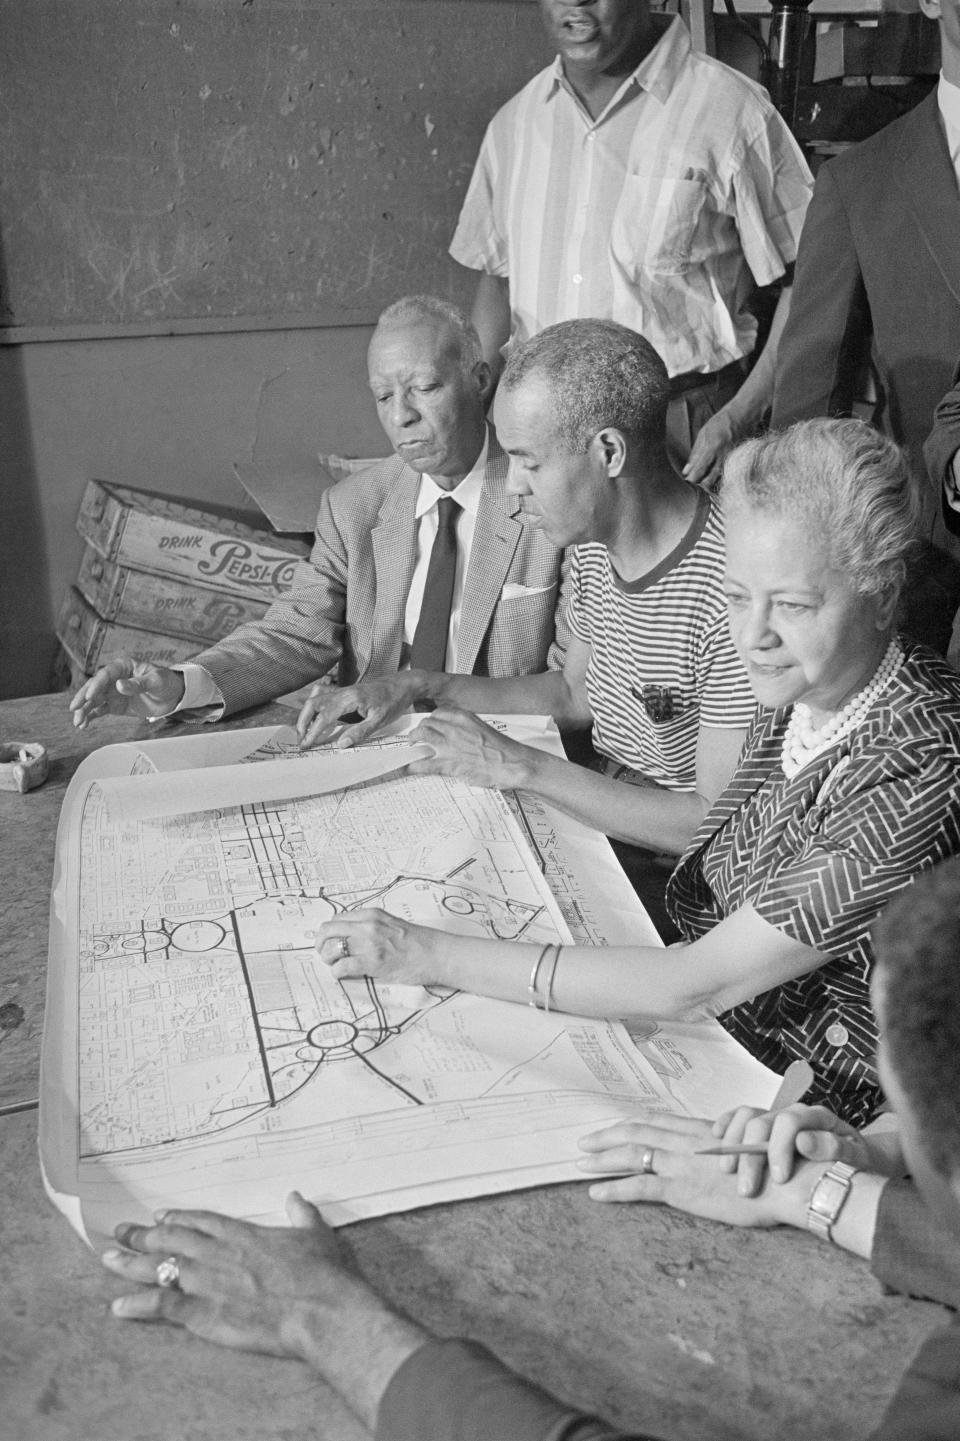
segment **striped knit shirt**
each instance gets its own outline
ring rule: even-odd
[[[871,1118],[883,1098],[874,1069],[878,1032],[868,990],[873,957],[869,931],[885,904],[918,874],[960,851],[960,678],[934,652],[908,642],[904,662],[859,728],[787,780],[779,760],[790,708],[759,712],[732,780],[700,827],[668,883],[667,905],[689,941],[748,904],[767,922],[823,955],[822,966],[726,1012],[718,1018],[739,1042],[780,1074],[794,1058],[808,1059],[817,1075],[809,1099],[826,1102],[839,1116],[858,1126]]]
[[[723,522],[719,509],[702,491],[698,493],[698,509],[683,539],[659,565],[635,582],[624,583],[613,569],[605,546],[593,543],[575,547],[571,565],[571,596],[566,617],[574,634],[591,646],[585,685],[593,711],[593,747],[604,756],[631,767],[667,789],[690,792],[696,789],[696,752],[700,727],[746,728],[757,707],[743,666],[730,640],[724,592]],[[670,697],[665,707],[657,701],[664,692]]]
[[[714,59],[692,50],[688,32],[676,18],[595,121],[568,86],[559,57],[498,111],[488,127],[451,246],[453,258],[468,267],[509,279],[512,337],[521,340],[557,321],[585,317],[613,318],[643,334],[662,356],[670,374],[715,371],[753,351],[757,324],[746,305],[754,286],[777,281],[793,262],[813,182],[797,144],[762,88]]]

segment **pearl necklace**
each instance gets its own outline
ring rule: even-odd
[[[895,636],[889,643],[882,660],[869,684],[820,727],[813,727],[810,708],[803,702],[795,702],[783,739],[781,754],[781,767],[785,776],[790,780],[812,760],[830,748],[841,738],[856,729],[884,690],[903,659],[903,648]]]

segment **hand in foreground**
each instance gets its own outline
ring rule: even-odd
[[[185,694],[182,674],[166,668],[121,656],[101,668],[79,688],[70,703],[74,726],[82,729],[92,720],[106,713],[133,714],[144,718],[157,719],[173,712]]]
[[[102,1261],[109,1270],[146,1288],[116,1298],[111,1309],[121,1319],[170,1322],[221,1346],[305,1360],[339,1391],[372,1430],[379,1401],[394,1370],[428,1338],[420,1328],[393,1312],[360,1275],[348,1253],[314,1208],[295,1191],[286,1199],[290,1228],[266,1227],[203,1211],[166,1211],[153,1226],[125,1224],[115,1228],[121,1247],[105,1250]],[[174,1261],[174,1278],[160,1285],[157,1266]]]
[[[424,719],[408,738],[413,742],[430,744],[434,752],[433,757],[411,763],[407,769],[410,774],[440,774],[457,777],[477,786],[510,789],[530,784],[539,753],[535,748],[511,739],[470,712],[455,710],[439,710]]]
[[[857,1168],[885,1175],[903,1174],[902,1156],[896,1132],[881,1132],[874,1136],[867,1135],[840,1119],[824,1106],[813,1106],[797,1103],[773,1114],[744,1106],[718,1117],[713,1126],[714,1144],[766,1144],[767,1154],[739,1156],[738,1172],[740,1193],[747,1197],[757,1195],[765,1183],[767,1168],[774,1183],[783,1185],[791,1178],[796,1164],[806,1160],[830,1163],[838,1159]]]
[[[767,1185],[754,1197],[745,1197],[739,1192],[735,1157],[702,1156],[694,1153],[717,1142],[710,1121],[677,1116],[621,1122],[581,1138],[579,1147],[590,1154],[578,1163],[581,1170],[596,1174],[631,1173],[591,1185],[590,1198],[605,1202],[643,1202],[664,1204],[697,1216],[743,1227],[769,1227],[781,1224],[803,1225],[810,1189],[824,1167],[806,1162],[797,1167],[791,1185]]]
[[[456,938],[443,931],[405,921],[380,909],[362,908],[341,915],[317,928],[313,934],[319,956],[338,980],[356,977],[372,976],[384,982],[418,985],[443,984],[441,954],[446,955],[456,946]]]
[[[307,749],[334,739],[338,748],[348,748],[366,741],[386,725],[411,709],[419,695],[411,677],[419,673],[402,672],[350,687],[335,687],[321,682],[313,686],[299,714],[296,725],[302,749]],[[350,723],[343,724],[346,716],[351,718]]]
[[[706,422],[696,436],[688,459],[682,473],[686,480],[707,490],[713,490],[719,482],[723,460],[726,453],[739,437],[738,429],[725,406]]]

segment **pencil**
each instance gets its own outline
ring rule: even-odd
[[[725,1155],[766,1154],[768,1147],[767,1143],[744,1143],[740,1144],[724,1145],[697,1150],[694,1154],[701,1155],[721,1156]]]
[[[800,1099],[809,1087],[813,1077],[812,1069],[807,1061],[797,1060],[789,1065],[770,1106],[770,1113],[783,1109]],[[696,1155],[725,1155],[766,1154],[768,1143],[743,1143],[720,1146],[697,1150]]]

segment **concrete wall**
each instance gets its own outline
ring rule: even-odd
[[[368,327],[42,343],[0,348],[0,477],[4,522],[3,558],[0,567],[0,698],[48,691],[57,644],[52,630],[62,598],[78,567],[82,544],[73,527],[84,485],[93,476],[197,501],[252,509],[232,470],[234,461],[255,461],[262,470],[287,467],[302,474],[321,451],[352,455],[378,455],[388,450],[367,391],[365,362]]]

